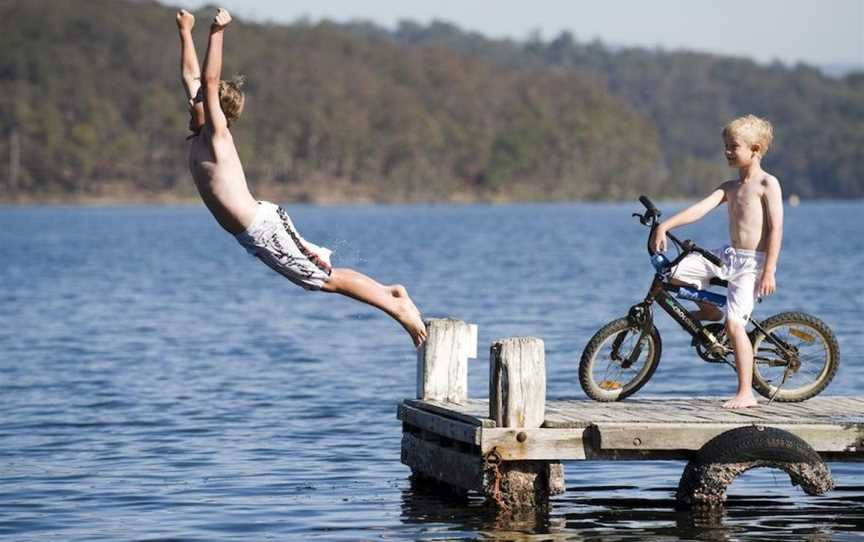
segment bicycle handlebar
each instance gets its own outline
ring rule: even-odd
[[[687,253],[697,253],[718,267],[722,266],[722,261],[715,255],[709,251],[697,246],[692,240],[687,240],[681,241],[668,231],[666,235],[682,249],[682,254],[676,259],[675,263],[679,262]],[[653,254],[650,245],[650,239],[654,232],[658,223],[657,218],[662,214],[648,197],[641,195],[639,200],[647,210],[645,215],[635,215],[640,217],[640,221],[646,226],[650,225],[649,241],[648,250],[649,254]]]
[[[659,210],[658,210],[647,196],[641,195],[639,198],[639,200],[645,207],[649,214],[659,217],[661,214]]]
[[[679,243],[686,252],[694,252],[699,254],[718,267],[722,267],[723,263],[721,259],[711,252],[700,247],[690,240],[686,240],[681,243]],[[671,234],[667,234],[671,236]]]

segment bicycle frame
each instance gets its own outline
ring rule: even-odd
[[[650,316],[650,308],[655,302],[690,335],[698,340],[706,341],[710,345],[715,341],[714,336],[706,333],[704,325],[691,317],[689,311],[672,295],[684,293],[685,299],[709,302],[721,308],[726,305],[726,297],[715,293],[672,284],[665,280],[658,272],[655,276],[648,293],[641,304],[647,308]],[[652,317],[648,316],[647,322],[651,322]]]
[[[648,293],[643,301],[634,307],[644,307],[644,311],[637,310],[635,314],[644,314],[640,322],[634,322],[640,325],[640,335],[646,333],[653,321],[651,307],[655,302],[694,339],[704,344],[709,350],[718,345],[716,337],[704,326],[697,320],[690,316],[690,312],[677,300],[675,296],[691,301],[708,302],[720,308],[724,308],[727,302],[726,296],[717,293],[704,290],[699,290],[689,286],[672,284],[668,280],[668,275],[658,271],[655,275]],[[789,355],[789,345],[772,333],[767,333],[759,321],[751,317],[748,322],[765,335],[768,341]],[[762,358],[754,352],[754,361]],[[630,315],[635,313],[632,307]]]

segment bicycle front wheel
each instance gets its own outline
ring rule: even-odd
[[[634,393],[646,384],[653,374],[659,362],[661,351],[661,339],[658,331],[652,323],[649,331],[643,333],[641,328],[632,324],[627,318],[621,318],[611,322],[599,330],[591,339],[585,349],[580,360],[579,373],[580,384],[586,394],[594,400],[607,402],[621,400]]]
[[[839,366],[839,347],[836,337],[830,328],[818,318],[799,312],[785,312],[773,316],[760,323],[764,330],[778,341],[778,345],[762,332],[755,330],[752,339],[754,358],[753,387],[762,395],[780,402],[798,402],[811,398],[823,391],[833,378]]]

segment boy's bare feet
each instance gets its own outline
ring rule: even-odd
[[[419,311],[402,285],[394,285],[390,287],[390,293],[394,298],[397,306],[396,317],[397,321],[404,327],[411,337],[415,347],[419,347],[427,338],[426,328]]]
[[[426,328],[419,311],[416,307],[403,286],[398,284],[386,286],[381,284],[360,272],[347,268],[334,268],[331,273],[329,280],[324,283],[321,290],[327,292],[338,293],[366,303],[382,310],[399,322],[409,334],[415,347],[423,343],[427,337]]]
[[[726,409],[741,409],[756,406],[759,404],[751,392],[744,394],[738,394],[723,404],[722,407]]]

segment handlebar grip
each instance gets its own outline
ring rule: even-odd
[[[706,250],[700,250],[700,254],[713,264],[721,268],[723,264],[722,260],[715,255],[710,252]]]
[[[694,252],[699,254],[713,264],[719,267],[723,266],[722,260],[714,254],[698,246],[691,240],[688,239],[678,243],[685,252]],[[677,242],[677,240],[670,234],[669,235]]]
[[[648,211],[654,214],[659,216],[659,212],[649,198],[644,195],[639,196],[639,200]]]

